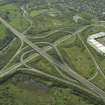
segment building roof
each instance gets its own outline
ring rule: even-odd
[[[95,34],[94,34],[88,37],[87,42],[94,48],[99,52],[103,53],[104,55],[105,51],[105,46],[96,40],[98,38],[104,37],[105,36],[105,32],[100,32]]]

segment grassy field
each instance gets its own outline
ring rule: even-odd
[[[4,38],[6,35],[6,28],[2,25],[0,25],[0,40],[4,39]]]
[[[65,89],[64,87],[64,89],[56,87],[56,86],[47,90],[43,90],[38,88],[39,87],[36,87],[31,84],[31,87],[30,86],[29,87],[30,83],[27,83],[29,82],[23,84],[23,82],[21,83],[22,82],[17,82],[16,84],[9,82],[8,83],[4,83],[1,87],[0,85],[0,104],[3,105],[10,105],[8,104],[13,105],[37,105],[35,104],[40,105],[68,105],[77,104],[79,103],[81,105],[93,105],[81,97],[79,97],[73,93],[74,92],[70,89]]]
[[[19,8],[21,7],[19,7],[14,4],[8,4],[0,6],[0,10],[1,14],[5,16],[11,25],[15,27],[17,30],[21,31],[25,30],[28,26],[29,24],[28,23],[24,18],[22,14],[23,13],[21,9]]]

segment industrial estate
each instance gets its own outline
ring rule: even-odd
[[[105,5],[105,0],[0,0],[0,105],[105,105]]]

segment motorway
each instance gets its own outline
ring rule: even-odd
[[[21,51],[24,44],[24,43],[20,38],[20,44],[21,42],[20,46],[15,54],[14,56],[13,54],[13,56],[8,62],[1,70],[2,70],[6,69],[11,62],[12,62]],[[26,34],[28,30],[30,30],[32,26],[32,21],[29,19],[27,19],[29,18],[24,15],[28,13],[27,12],[22,6],[21,9],[23,12],[23,17],[28,21],[30,25],[29,24],[28,29],[27,27],[23,33],[24,34]],[[16,38],[14,38],[11,43],[0,52],[0,53],[4,53],[2,52],[4,51],[10,46],[18,39]]]
[[[41,71],[37,69],[33,68],[28,69],[30,68],[26,69],[28,68],[20,68],[20,70],[18,71],[23,72],[27,72],[28,70],[28,73],[32,74],[36,74],[46,77],[50,79],[56,80],[58,82],[63,83],[67,85],[69,85],[69,86],[74,88],[74,87],[79,89],[80,90],[81,90],[94,96],[98,98],[100,98],[97,94],[91,93],[91,91],[87,89],[76,84],[69,80],[69,81],[63,79],[49,74]]]
[[[5,25],[10,31],[11,29],[11,33],[12,32],[20,39],[24,41],[22,42],[24,42],[28,45],[33,49],[36,51],[43,57],[50,62],[50,63],[55,65],[63,71],[65,71],[69,76],[73,78],[79,82],[84,86],[90,90],[94,93],[100,96],[100,98],[102,98],[104,102],[105,100],[105,92],[99,88],[89,81],[87,80],[83,77],[78,74],[69,67],[69,66],[62,63],[53,58],[47,53],[42,49],[38,47],[38,46],[34,44],[24,36],[25,35],[21,33],[16,30],[11,26],[3,19],[0,17],[0,19],[1,23]]]
[[[68,39],[71,38],[71,35],[68,35],[68,36],[60,38],[60,39],[53,43],[54,46],[56,46]],[[5,70],[5,72],[10,70],[14,70],[22,66],[22,64],[21,63],[17,63],[17,64],[12,65],[14,66],[8,67],[8,69],[3,69],[4,72]],[[36,53],[34,54],[33,54],[25,59],[24,62],[27,63],[33,59],[39,56],[40,55]],[[49,46],[42,48],[46,51],[48,51],[52,49],[50,46]],[[22,50],[26,48],[28,47],[23,48]]]
[[[46,44],[52,47],[52,50],[53,48],[56,52],[61,62],[66,63],[63,58],[61,53],[60,52],[57,47],[52,44],[48,42],[37,42],[34,44]],[[64,79],[78,83],[76,82],[78,81],[74,81],[76,80],[70,78],[63,73],[56,65],[52,65],[56,68],[56,70]],[[32,68],[26,64],[24,60],[24,56],[29,53],[33,51],[34,50],[30,50],[22,54],[20,60],[23,65],[25,65],[25,67],[30,68]]]

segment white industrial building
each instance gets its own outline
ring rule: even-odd
[[[100,53],[105,56],[105,46],[96,40],[97,39],[103,37],[105,37],[105,32],[100,32],[95,34],[94,34],[88,37],[87,41],[89,45],[91,45],[94,49]]]

